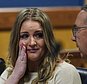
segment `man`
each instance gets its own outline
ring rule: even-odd
[[[83,7],[82,8],[82,9],[77,16],[74,27],[72,29],[73,35],[72,40],[75,41],[77,46],[81,52],[84,57],[87,57],[87,5]]]
[[[77,46],[82,54],[81,55],[86,58],[87,58],[87,5],[86,5],[84,6],[83,6],[81,10],[78,14],[76,19],[75,24],[72,29],[73,37],[72,35],[72,40],[75,41]],[[87,84],[87,77],[83,82],[82,80],[82,84]]]

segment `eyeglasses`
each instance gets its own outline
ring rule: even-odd
[[[74,37],[76,37],[76,33],[80,30],[83,29],[81,30],[86,29],[87,29],[87,26],[77,27],[79,26],[75,25],[72,27],[72,32]]]

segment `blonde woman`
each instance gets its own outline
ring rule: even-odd
[[[55,40],[52,29],[51,23],[47,15],[42,11],[36,8],[27,8],[23,10],[18,14],[18,15],[13,28],[12,29],[11,37],[10,41],[9,52],[9,58],[11,59],[12,67],[13,68],[7,68],[1,76],[0,80],[0,84],[81,84],[80,76],[79,75],[76,69],[73,65],[67,63],[63,60],[61,58],[58,54],[58,45]]]

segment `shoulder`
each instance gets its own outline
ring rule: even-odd
[[[65,84],[81,84],[81,81],[80,76],[76,69],[73,65],[68,63],[64,61],[65,62],[59,63],[54,72],[55,80],[56,81],[60,81],[58,82],[62,81],[63,84],[64,84],[65,81]]]
[[[56,68],[55,71],[55,73],[63,73],[61,74],[66,73],[72,75],[74,75],[74,73],[78,75],[80,73],[78,73],[76,68],[71,64],[68,63],[64,61],[60,63],[59,63]]]
[[[1,74],[0,79],[0,83],[2,79],[4,81],[7,80],[9,72],[10,71],[12,71],[12,69],[13,68],[10,67],[6,68],[4,72]]]
[[[71,71],[69,70],[73,71],[76,71],[77,72],[76,68],[71,64],[68,63],[64,61],[60,63],[59,63],[57,67],[56,66],[56,71]]]

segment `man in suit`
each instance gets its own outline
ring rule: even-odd
[[[79,12],[75,21],[75,23],[72,29],[73,37],[72,35],[72,40],[76,42],[76,44],[80,51],[82,56],[87,59],[87,5],[83,6],[80,12]],[[83,84],[87,84],[87,78],[85,79]]]

